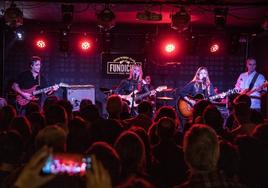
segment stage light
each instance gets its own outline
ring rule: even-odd
[[[99,13],[97,15],[98,25],[99,27],[104,29],[106,31],[114,27],[115,23],[114,21],[115,17],[115,15],[109,7],[109,5],[107,4],[105,4],[105,8]]]
[[[81,49],[85,51],[90,49],[91,48],[91,44],[90,41],[86,40],[83,40],[81,43]]]
[[[176,48],[174,44],[172,43],[170,43],[165,46],[165,50],[167,53],[171,53],[174,52]]]
[[[23,30],[21,29],[16,29],[15,31],[15,35],[16,39],[20,41],[24,40],[25,35]]]
[[[210,51],[211,53],[215,53],[215,52],[219,51],[220,47],[218,43],[213,43],[210,47]]]
[[[22,11],[18,8],[17,9],[16,4],[12,3],[9,8],[6,9],[4,15],[4,17],[6,25],[7,25],[13,28],[16,28],[23,25],[23,15]]]
[[[37,39],[36,42],[36,46],[40,49],[44,49],[46,46],[46,41],[45,40],[40,38],[41,39]]]
[[[215,24],[218,29],[223,29],[225,27],[227,19],[228,9],[229,8],[215,8],[214,11],[215,16],[214,19]]]
[[[171,28],[180,31],[178,32],[182,32],[188,29],[190,24],[191,18],[191,17],[186,11],[184,7],[182,7],[179,9],[181,10],[176,13],[172,15],[170,15],[171,19]]]

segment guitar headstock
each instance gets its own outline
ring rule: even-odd
[[[161,92],[163,90],[167,89],[167,86],[158,86],[156,89],[157,92]]]
[[[62,82],[57,85],[60,87],[70,87],[70,85],[65,83],[62,83]]]

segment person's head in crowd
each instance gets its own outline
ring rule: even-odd
[[[246,103],[250,108],[251,104],[251,99],[248,95],[244,94],[240,94],[242,95],[238,95],[234,100],[234,104],[241,103],[241,102]]]
[[[223,126],[224,120],[219,110],[213,105],[208,105],[205,109],[203,113],[203,122],[211,127],[218,133],[223,129]]]
[[[135,133],[131,131],[125,131],[118,137],[114,145],[115,148],[118,153],[121,160],[122,168],[122,177],[125,178],[132,174],[136,174],[145,172],[146,162],[145,147],[143,142],[139,136]]]
[[[186,133],[184,137],[183,144],[184,157],[187,164],[190,168],[192,172],[194,172],[207,171],[207,172],[216,170],[220,154],[219,144],[216,132],[210,127],[206,125],[202,124],[194,124]]]
[[[36,137],[35,142],[35,146],[37,151],[38,150],[44,146],[47,145],[48,147],[52,147],[54,152],[65,152],[66,150],[66,145],[67,135],[65,131],[60,127],[57,125],[50,125],[52,126],[48,126],[41,130],[39,132]]]
[[[131,111],[129,106],[127,102],[122,100],[122,110],[120,114],[120,119],[122,119],[122,120],[131,118],[131,114],[130,111]]]
[[[84,119],[78,116],[72,119],[69,124],[69,133],[67,137],[67,150],[68,152],[77,153],[82,153],[86,151],[86,150],[89,146],[91,142],[90,132],[90,128],[89,127]]]
[[[234,111],[234,116],[238,123],[241,124],[249,123],[251,122],[250,118],[251,120],[251,112],[250,108],[247,103],[243,102],[239,102],[235,104]]]
[[[120,115],[122,111],[122,100],[120,96],[115,94],[114,94],[110,96],[109,95],[106,108],[108,113],[109,113],[109,117],[114,118],[120,119]]]
[[[67,114],[64,108],[61,106],[57,104],[55,104],[48,107],[45,112],[45,116],[47,125],[52,125],[57,124],[63,128],[66,131],[67,135],[69,131],[68,128],[68,121]]]
[[[90,104],[92,105],[87,105],[80,109],[80,116],[86,121],[91,123],[99,119],[100,117],[99,111],[96,105]]]
[[[163,117],[157,122],[156,133],[160,141],[168,140],[173,139],[174,139],[175,132],[176,128],[175,121],[172,119],[167,117]]]
[[[107,143],[105,142],[96,142],[87,150],[86,154],[93,155],[91,154],[95,155],[96,159],[100,161],[103,165],[104,168],[107,169],[110,175],[112,180],[112,184],[115,185],[119,182],[119,178],[121,173],[121,165],[120,158],[118,154],[114,148]]]
[[[192,115],[193,113],[193,120],[192,118],[193,123],[197,123],[196,121],[198,120],[202,120],[203,119],[199,117],[202,117],[203,112],[208,105],[213,104],[210,101],[206,100],[202,99],[204,100],[200,100],[194,105]],[[202,123],[203,122],[198,122],[198,123]]]
[[[45,100],[43,105],[43,109],[44,113],[51,105],[53,105],[57,104],[58,99],[59,100],[57,96],[51,95],[52,96],[48,96]]]
[[[80,110],[87,106],[90,105],[94,104],[93,103],[90,99],[82,99],[80,103],[79,110],[82,111]]]
[[[29,142],[28,141],[31,139],[32,133],[32,128],[30,123],[28,119],[25,117],[17,116],[19,117],[15,117],[11,123],[10,128],[10,129],[18,131],[22,136],[22,137],[24,140],[25,144]]]
[[[22,159],[23,151],[24,153],[24,148],[23,139],[20,133],[15,130],[9,130],[11,131],[4,132],[0,132],[0,163],[16,164],[20,164]]]
[[[73,117],[72,113],[73,107],[70,101],[62,99],[58,101],[57,104],[58,104],[64,108],[67,114],[68,120],[71,120]]]
[[[147,117],[152,117],[153,115],[153,106],[151,102],[149,101],[142,101],[138,106],[138,113],[141,114],[149,116]]]
[[[0,132],[3,131],[7,130],[9,127],[12,121],[16,116],[17,115],[16,111],[14,107],[10,105],[6,105],[8,106],[4,106],[1,110],[0,108]]]
[[[253,137],[257,139],[261,142],[267,146],[268,146],[268,124],[264,124],[257,126],[254,130],[252,134]]]
[[[40,105],[39,107],[38,103],[34,102],[30,102],[26,105],[25,112],[25,116],[27,117],[32,113],[36,112],[40,112],[41,110]]]
[[[164,117],[168,117],[172,119],[178,123],[178,118],[176,112],[174,108],[170,106],[163,106],[159,108],[155,114],[154,119],[153,121],[156,122],[161,118]]]
[[[31,113],[27,118],[31,124],[32,126],[32,132],[34,137],[36,136],[39,131],[39,130],[43,129],[46,125],[46,121],[44,115],[42,113],[38,112],[33,112],[35,113]]]

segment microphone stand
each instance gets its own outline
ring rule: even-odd
[[[135,111],[134,110],[135,95],[134,93],[135,89],[134,83],[135,81],[133,76],[131,81],[132,87],[132,92],[131,90],[132,94],[132,98],[131,109],[131,115],[136,115]]]

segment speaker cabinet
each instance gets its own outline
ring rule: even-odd
[[[73,107],[73,111],[75,111],[79,110],[80,102],[84,99],[90,99],[95,105],[95,87],[92,85],[71,85],[71,86],[67,88],[67,93],[66,91],[67,97],[67,101],[68,99],[71,103]]]

